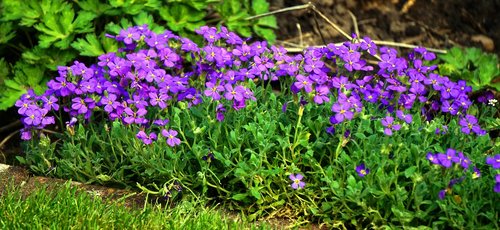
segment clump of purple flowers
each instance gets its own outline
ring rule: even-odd
[[[458,152],[454,149],[450,148],[446,150],[446,153],[440,153],[434,154],[430,152],[428,153],[427,154],[426,158],[433,164],[442,166],[446,168],[450,168],[452,165],[454,163],[461,166],[463,169],[467,170],[469,167],[471,163],[470,159],[461,152]]]

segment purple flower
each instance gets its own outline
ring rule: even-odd
[[[224,97],[228,100],[233,100],[240,101],[244,99],[244,95],[245,91],[244,87],[239,85],[240,86],[232,87],[234,86],[230,84],[226,84],[225,86],[225,90],[226,92],[224,95]]]
[[[492,166],[493,169],[500,169],[500,154],[498,154],[492,157],[487,157],[486,159],[486,163]]]
[[[351,110],[351,108],[349,104],[347,103],[336,103],[332,106],[331,110],[336,113],[335,115],[335,119],[340,123],[344,121],[345,120],[350,120],[353,118],[354,114]]]
[[[133,111],[130,107],[126,107],[124,111],[126,114],[126,115],[123,119],[124,123],[129,124],[135,123],[138,124],[142,124],[147,123],[147,120],[143,117],[147,114],[147,110],[143,108],[139,108],[137,111]]]
[[[396,116],[400,119],[404,121],[409,124],[412,122],[412,115],[410,114],[403,114],[405,113],[401,110],[397,110],[399,111],[396,111]]]
[[[163,93],[158,94],[153,92],[154,93],[149,93],[150,101],[149,101],[152,106],[154,106],[158,105],[161,109],[165,109],[167,107],[167,103],[166,102],[169,98],[169,96],[167,94]]]
[[[41,110],[36,107],[34,107],[27,110],[26,109],[25,116],[26,116],[23,120],[25,125],[32,126],[37,126],[41,124],[42,120],[42,114]]]
[[[370,170],[366,168],[364,163],[361,164],[356,167],[356,171],[360,177],[363,177],[370,173]]]
[[[469,158],[465,156],[462,152],[459,152],[458,155],[460,165],[465,169],[468,169],[470,164],[471,163]]]
[[[44,108],[48,110],[54,109],[53,110],[57,111],[59,110],[59,106],[56,102],[58,101],[58,99],[52,95],[48,96],[50,97],[45,96],[41,96],[43,97],[41,98],[44,103]]]
[[[317,104],[322,104],[325,102],[329,102],[330,100],[328,96],[328,95],[330,92],[328,87],[323,85],[321,86],[317,86],[316,89],[313,100]]]
[[[224,116],[224,112],[227,110],[225,109],[223,104],[218,104],[216,107],[216,119],[220,122],[222,122],[223,121],[225,117]]]
[[[435,155],[430,152],[428,152],[426,158],[432,163],[438,165],[440,165],[440,163],[436,156],[437,155]]]
[[[126,44],[128,45],[134,43],[132,42],[140,40],[141,36],[140,32],[134,27],[130,27],[124,30],[121,30],[117,38],[118,41],[122,41]]]
[[[34,103],[30,100],[22,100],[20,99],[16,101],[15,106],[18,107],[19,107],[18,112],[19,115],[25,115],[25,113],[33,104]]]
[[[304,88],[304,89],[306,93],[310,93],[312,90],[312,82],[309,78],[299,74],[299,75],[296,76],[296,80],[297,80],[294,84],[295,87],[300,90]]]
[[[59,96],[64,96],[62,97],[68,96],[72,94],[76,88],[76,86],[72,83],[67,81],[65,77],[61,76],[60,77],[56,77],[55,80],[50,80],[47,84],[48,88],[54,90],[56,95]]]
[[[440,192],[438,194],[439,199],[442,200],[444,199],[447,191],[447,189],[443,189],[445,190],[440,190]]]
[[[102,97],[100,103],[104,106],[104,110],[109,113],[112,113],[118,106],[122,106],[121,105],[117,100],[116,102],[117,96],[114,94],[108,94],[108,96],[106,97]]]
[[[384,133],[389,136],[390,136],[393,134],[392,130],[398,131],[401,127],[401,125],[392,123],[394,122],[394,118],[390,116],[387,116],[387,117],[381,120],[382,125],[386,128],[384,128]]]
[[[446,154],[442,153],[438,153],[437,155],[437,159],[438,159],[440,164],[445,167],[449,169],[452,165],[452,163],[458,163],[460,162],[460,158],[456,155],[456,150],[452,149],[447,149]]]
[[[180,139],[176,137],[178,133],[177,131],[173,130],[168,130],[163,129],[161,132],[162,135],[167,138],[167,141],[166,141],[169,146],[173,147],[180,144],[181,142],[181,140]]]
[[[217,85],[211,82],[207,82],[206,84],[206,88],[208,88],[204,91],[204,95],[213,98],[213,100],[220,100],[221,97],[219,93],[224,91],[224,87],[220,85],[217,84]]]
[[[294,189],[304,188],[306,184],[302,181],[303,177],[303,175],[299,174],[293,175],[295,174],[291,174],[289,177],[289,178],[292,182],[291,187]]]
[[[462,128],[461,129],[462,132],[466,134],[470,134],[471,130],[475,133],[479,135],[483,133],[483,132],[480,127],[477,123],[477,119],[472,115],[465,115],[467,116],[463,117],[459,120],[459,124]]]
[[[377,47],[375,43],[368,37],[365,36],[361,42],[361,49],[366,50],[367,50],[369,54],[374,55],[378,54],[377,53]]]
[[[334,77],[332,80],[332,86],[340,90],[344,90],[345,89],[349,90],[353,88],[354,86],[348,79],[348,78],[344,76],[339,76],[341,77]]]
[[[416,50],[416,52],[421,54],[424,59],[428,61],[434,60],[436,57],[436,55],[434,53],[427,51],[427,49],[423,47],[418,47],[414,49],[415,52]]]
[[[148,135],[143,131],[139,131],[136,136],[138,139],[142,140],[144,144],[148,145],[152,143],[153,141],[157,139],[157,135],[153,132]]]
[[[459,105],[457,103],[453,102],[451,103],[447,100],[443,100],[442,103],[441,107],[441,111],[445,113],[449,113],[453,115],[455,115],[457,114],[459,109]]]
[[[88,109],[87,105],[85,101],[86,100],[79,97],[75,97],[77,98],[72,99],[73,104],[72,105],[72,109],[76,110],[79,114],[83,114],[87,113]]]

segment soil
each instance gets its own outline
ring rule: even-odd
[[[355,24],[359,27],[359,37],[368,36],[374,40],[391,41],[422,46],[430,48],[445,49],[455,46],[470,46],[481,47],[484,51],[500,54],[500,44],[494,44],[500,40],[500,17],[496,14],[500,9],[500,0],[479,1],[475,0],[453,0],[449,1],[429,0],[320,0],[313,1],[302,0],[277,0],[272,2],[271,10],[275,10],[303,4],[310,2],[320,11],[349,35],[355,32]],[[298,10],[292,12],[288,12],[277,15],[279,28],[278,33],[278,41],[285,42],[299,44],[302,33],[303,46],[322,45],[326,43],[347,41],[345,37],[311,10]],[[287,43],[282,44],[287,47]]]

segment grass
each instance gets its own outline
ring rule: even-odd
[[[81,192],[67,183],[51,191],[47,190],[46,186],[37,188],[23,199],[19,188],[11,186],[0,196],[0,229],[201,229],[205,230],[212,229],[271,229],[265,224],[248,223],[225,217],[223,213],[217,210],[207,208],[203,205],[188,201],[181,202],[173,208],[162,208],[158,205],[147,205],[142,209],[134,209],[123,206],[123,202],[107,201],[84,192]]]

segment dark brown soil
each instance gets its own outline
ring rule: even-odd
[[[392,41],[423,46],[431,48],[444,49],[454,46],[472,46],[481,47],[486,51],[500,54],[500,44],[493,44],[500,41],[500,18],[497,13],[500,9],[500,0],[479,1],[475,0],[452,0],[448,1],[432,0],[316,0],[311,2],[325,15],[349,34],[356,32],[353,25],[358,24],[360,36],[368,36],[375,40]],[[333,42],[342,42],[346,40],[340,33],[310,10],[300,10],[277,15],[279,27],[278,40],[299,44],[301,30],[303,45],[321,45]],[[281,0],[272,2],[272,10],[308,3],[308,0]],[[355,17],[355,22],[351,16],[350,11]],[[300,25],[300,29],[296,25]]]

